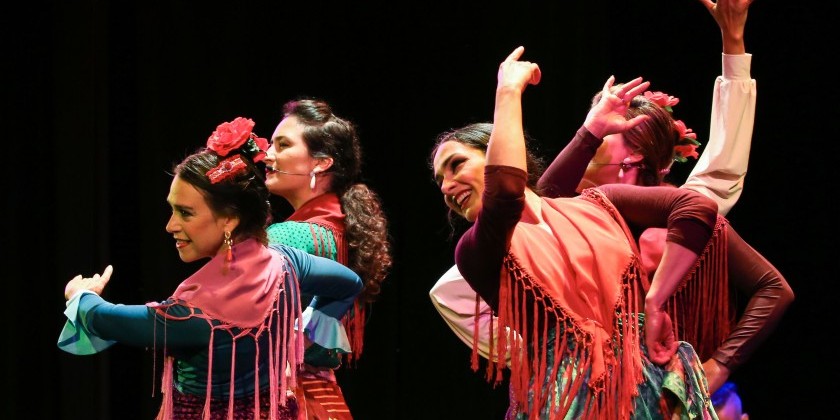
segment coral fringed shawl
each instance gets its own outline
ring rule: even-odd
[[[219,254],[178,286],[166,304],[148,303],[162,317],[174,320],[184,319],[167,314],[168,308],[175,303],[193,308],[191,316],[205,319],[211,327],[208,358],[207,389],[203,418],[210,419],[214,338],[215,333],[224,332],[234,336],[232,360],[235,360],[236,342],[243,339],[252,339],[256,341],[268,334],[270,352],[268,356],[270,396],[271,400],[269,419],[277,419],[279,415],[279,405],[286,405],[286,390],[296,386],[296,367],[303,362],[303,340],[301,331],[295,331],[294,324],[301,314],[298,282],[294,272],[288,269],[288,263],[283,255],[271,251],[255,240],[249,239],[233,246],[231,263],[226,268],[225,257]],[[172,418],[173,358],[166,354],[166,343],[163,343],[165,360],[161,387],[164,401],[156,419],[167,420]],[[235,364],[232,363],[228,418],[233,420],[234,380]],[[259,370],[255,375],[254,409],[256,418],[260,418],[259,407]],[[257,367],[261,356],[257,351],[254,362]],[[291,374],[287,379],[286,370],[289,366]]]
[[[499,296],[498,323],[517,333],[500,335],[491,346],[495,355],[488,360],[505,360],[499,355],[511,348],[510,379],[515,404],[528,408],[530,418],[537,418],[549,397],[552,401],[553,418],[563,418],[575,397],[575,389],[584,389],[587,394],[584,400],[586,418],[619,419],[628,417],[633,410],[633,398],[638,394],[637,386],[643,379],[638,325],[635,317],[646,280],[640,266],[632,236],[612,205],[598,190],[585,190],[581,198],[539,199],[540,208],[534,208],[530,200],[511,237],[509,251],[504,261]],[[577,360],[559,382],[562,389],[542,387],[548,377],[553,384],[563,359]],[[487,379],[500,381],[504,364],[489,362]],[[550,329],[554,329],[555,342],[551,349],[546,348]],[[554,352],[554,366],[547,366],[547,352]],[[586,387],[578,388],[579,381],[587,381]],[[532,400],[529,405],[529,390]]]
[[[676,340],[691,342],[702,361],[710,358],[723,341],[729,336],[732,326],[736,323],[733,296],[729,289],[726,233],[728,222],[723,216],[719,215],[711,238],[694,267],[682,282],[675,293],[666,301],[665,310],[670,316],[673,322]]]
[[[344,234],[345,230],[345,216],[342,211],[339,197],[333,193],[327,193],[316,197],[305,203],[285,220],[290,221],[310,223],[310,230],[316,255],[329,258],[335,250],[338,263],[348,266],[348,245]],[[366,307],[363,301],[363,294],[360,294],[354,303],[353,309],[342,321],[347,333],[352,353],[346,355],[350,362],[357,360],[361,355],[363,348],[364,324]],[[318,226],[326,229],[332,233],[337,250],[332,249],[329,238],[325,237],[312,225]]]

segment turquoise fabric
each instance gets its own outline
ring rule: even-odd
[[[210,359],[208,349],[211,337],[211,324],[218,325],[218,321],[189,316],[193,312],[201,314],[201,309],[175,304],[168,308],[169,315],[183,320],[166,319],[156,314],[153,309],[145,305],[126,305],[107,302],[95,293],[86,292],[72,298],[65,313],[69,317],[58,339],[59,348],[74,354],[91,354],[103,350],[115,342],[133,346],[162,348],[165,342],[168,354],[175,356],[174,386],[181,392],[204,396],[207,388],[207,367]],[[351,270],[326,258],[316,257],[294,248],[279,245],[272,247],[285,255],[284,262],[290,271],[296,273],[302,293],[323,293],[312,301],[312,311],[322,314],[335,314],[340,317],[350,309],[362,287],[362,281]],[[214,398],[228,396],[232,361],[236,358],[235,397],[253,394],[255,385],[254,354],[270,355],[269,334],[262,334],[258,343],[250,334],[238,340],[234,350],[232,334],[239,336],[243,330],[235,328],[230,331],[218,331],[213,334],[213,349],[212,394]],[[259,385],[262,390],[268,386],[269,375],[263,373],[259,378]],[[260,360],[259,372],[268,372],[268,356]],[[285,277],[285,290],[293,290],[292,275]]]
[[[116,343],[116,341],[110,340],[105,340],[89,333],[85,327],[85,323],[80,319],[79,308],[79,303],[83,295],[88,294],[96,294],[90,291],[83,291],[78,293],[67,302],[64,313],[67,319],[58,339],[58,347],[66,352],[77,355],[89,355],[97,353],[106,349]]]
[[[269,244],[282,244],[305,251],[310,254],[317,255],[329,258],[333,260],[337,260],[336,247],[335,239],[331,231],[321,226],[311,223],[291,221],[271,224],[267,229]],[[311,229],[314,229],[316,235],[327,240],[330,255],[321,255],[316,252]]]
[[[634,420],[666,420],[659,410],[661,397],[667,396],[680,405],[679,414],[675,418],[683,420],[704,419],[717,420],[718,418],[711,403],[706,380],[699,358],[691,345],[681,341],[677,352],[668,365],[663,367],[648,361],[646,347],[642,345],[644,356],[642,360],[644,381],[638,386],[639,395],[635,399],[636,411],[629,417]],[[573,399],[569,411],[562,419],[574,419],[583,417],[586,412],[584,404],[586,394],[589,390],[586,381],[582,381],[576,391],[571,394]],[[547,378],[542,389],[548,389],[552,386],[559,387],[569,386],[569,381],[564,378],[567,370],[571,367],[576,366],[579,360],[566,355],[561,362],[557,375],[553,378]],[[551,413],[550,408],[552,404],[556,407],[559,403],[558,399],[548,398],[545,405],[540,409],[540,418],[559,418],[555,413]],[[519,420],[526,420],[530,417],[526,411],[514,405],[508,410],[508,418]],[[554,330],[550,329],[546,348],[553,349],[555,337]],[[547,365],[551,367],[557,355],[549,351],[547,355]],[[574,336],[569,334],[570,354],[575,347]],[[644,315],[640,314],[639,329],[644,332]],[[529,406],[533,404],[532,396],[529,396]]]
[[[327,313],[322,310],[313,310],[311,304],[303,313],[303,325],[306,325],[305,333],[307,337],[313,344],[305,350],[305,363],[315,367],[336,368],[340,365],[340,356],[351,352],[349,340],[344,326],[339,315],[332,313]],[[316,236],[325,239],[328,245],[326,249],[330,250],[330,255],[323,256],[337,261],[337,251],[335,237],[330,230],[322,226],[312,223],[292,221],[285,221],[280,223],[274,223],[267,228],[267,232],[270,246],[281,244],[299,249],[313,255],[317,255],[313,237],[313,229]],[[304,305],[313,297],[302,293],[301,300]]]

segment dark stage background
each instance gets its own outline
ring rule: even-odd
[[[436,134],[467,123],[492,119],[497,64],[518,45],[526,46],[525,58],[541,65],[543,82],[525,93],[525,122],[546,157],[554,157],[582,123],[590,98],[611,73],[622,81],[641,75],[653,82],[652,88],[680,97],[674,113],[707,140],[713,80],[720,73],[721,49],[718,27],[698,1],[688,0],[623,1],[474,3],[452,2],[262,2],[30,2],[3,13],[4,77],[5,141],[3,188],[4,251],[3,358],[4,395],[0,419],[152,419],[158,405],[152,351],[118,346],[95,356],[79,357],[61,352],[55,344],[63,322],[63,286],[76,274],[92,275],[112,263],[116,270],[104,297],[116,302],[139,303],[165,298],[197,266],[182,264],[165,229],[170,165],[203,144],[216,125],[242,115],[255,119],[258,134],[270,137],[285,101],[300,96],[318,96],[332,103],[337,113],[357,123],[366,153],[364,180],[381,194],[390,222],[396,264],[370,317],[364,355],[357,368],[340,374],[348,402],[358,419],[501,419],[508,399],[504,385],[494,389],[469,368],[469,350],[446,327],[429,302],[428,290],[453,261],[444,206],[425,163]],[[837,219],[834,205],[838,108],[837,80],[831,64],[838,40],[835,2],[758,2],[750,10],[746,41],[759,91],[750,171],[742,199],[730,214],[731,224],[786,275],[798,297],[774,334],[735,376],[752,419],[825,418],[838,366],[831,338],[837,294]],[[276,202],[281,218],[288,209]],[[690,167],[674,171],[683,178]]]

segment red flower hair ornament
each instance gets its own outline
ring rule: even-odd
[[[674,161],[683,163],[687,161],[687,158],[699,158],[697,150],[701,143],[697,139],[697,135],[680,120],[675,120],[674,123],[675,128],[679,134],[679,139],[674,148],[675,153],[674,157]],[[660,91],[645,91],[643,94],[645,98],[661,107],[670,113],[673,113],[673,107],[679,103],[679,98],[672,96]]]
[[[252,131],[255,124],[253,120],[237,116],[233,121],[220,124],[207,140],[207,149],[211,150],[221,157],[226,156],[232,152],[236,152],[222,161],[215,167],[206,173],[212,184],[222,181],[247,168],[243,156],[250,159],[255,163],[263,160],[266,155],[265,151],[269,146],[267,139],[256,136]]]

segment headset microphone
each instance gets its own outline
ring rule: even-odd
[[[311,174],[307,173],[295,173],[287,172],[282,170],[276,169],[270,165],[266,165],[266,169],[267,169],[271,172],[276,172],[289,175],[306,176],[311,176]]]

